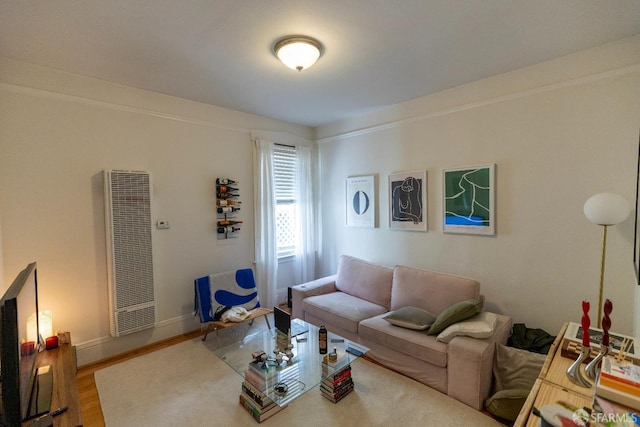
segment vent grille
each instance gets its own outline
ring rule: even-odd
[[[154,289],[151,230],[151,190],[150,175],[145,172],[121,171],[105,171],[105,196],[108,248],[110,309],[113,314],[111,321],[111,335],[117,336],[154,326],[156,322],[155,309],[155,293]]]
[[[155,306],[148,306],[139,308],[116,312],[118,326],[121,331],[135,331],[147,328],[151,324],[155,324]]]

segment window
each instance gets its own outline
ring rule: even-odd
[[[277,256],[279,259],[296,255],[295,251],[297,238],[296,233],[296,190],[295,186],[296,182],[296,151],[295,147],[283,145],[275,144],[273,157],[276,207],[276,228]]]

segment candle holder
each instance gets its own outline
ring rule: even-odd
[[[597,376],[599,364],[603,357],[611,351],[610,344],[609,330],[611,326],[611,322],[610,315],[612,311],[612,302],[607,298],[604,304],[604,314],[602,320],[602,326],[603,330],[602,339],[600,350],[595,358],[587,364],[585,371],[588,377],[595,380]]]
[[[575,384],[579,386],[587,388],[591,388],[591,383],[584,377],[580,368],[583,361],[589,356],[590,352],[590,346],[581,346],[581,351],[578,357],[571,365],[568,369],[566,373],[570,381]]]
[[[582,301],[582,308],[583,312],[582,321],[582,344],[581,351],[577,359],[571,364],[566,373],[570,381],[579,386],[589,388],[591,387],[591,383],[584,377],[580,368],[582,363],[590,354],[591,349],[590,346],[590,338],[589,333],[590,319],[588,313],[591,304],[587,301]]]
[[[589,362],[585,368],[585,373],[590,379],[595,380],[597,375],[600,362],[604,356],[606,356],[611,350],[609,346],[602,345],[597,355]]]

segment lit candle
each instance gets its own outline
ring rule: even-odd
[[[611,323],[610,315],[612,311],[612,302],[607,298],[604,304],[604,315],[602,321],[603,334],[602,339],[602,346],[609,346],[609,331]]]
[[[588,313],[590,307],[590,303],[587,301],[583,301],[582,304],[583,313],[582,320],[582,345],[585,347],[590,347],[590,342],[589,331],[590,321]]]

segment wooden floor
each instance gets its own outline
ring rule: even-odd
[[[79,368],[76,378],[79,391],[83,424],[87,426],[104,427],[105,425],[103,415],[95,382],[94,373],[99,370],[134,358],[149,353],[195,338],[204,334],[203,330],[195,330],[195,331],[181,335],[140,348],[123,354],[114,356]],[[280,305],[280,308],[291,313],[291,309],[284,305]]]
[[[96,371],[118,363],[174,345],[187,340],[192,339],[203,334],[199,329],[195,331],[178,336],[146,346],[124,354],[115,356],[92,364],[80,367],[77,374],[77,382],[79,393],[83,424],[86,426],[105,427],[103,415],[95,382],[94,375]]]
[[[86,426],[105,427],[104,419],[95,382],[94,373],[99,370],[115,364],[123,362],[182,342],[203,335],[203,331],[198,330],[184,334],[131,351],[121,355],[117,355],[101,361],[78,368],[77,381],[79,392],[83,424]],[[513,423],[505,423],[505,420],[496,420],[510,427]],[[381,366],[382,365],[365,356],[364,358]],[[486,415],[490,416],[492,415],[483,410]],[[286,306],[280,308],[286,309]]]

